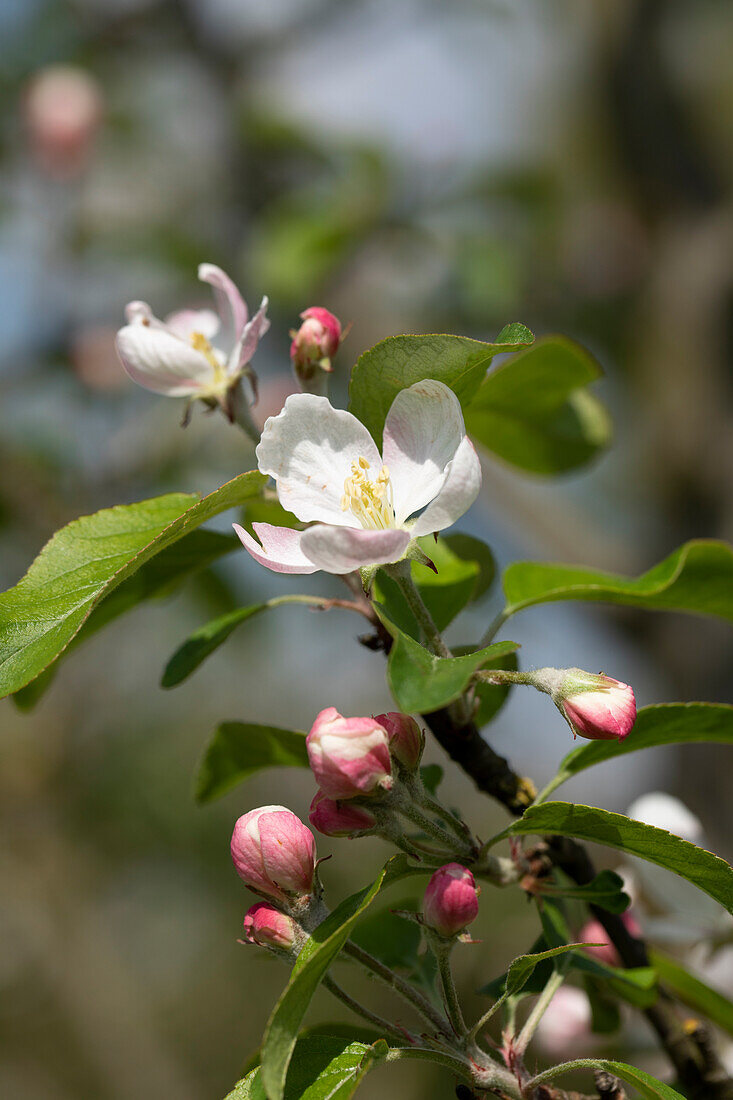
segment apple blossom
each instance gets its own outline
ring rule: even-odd
[[[244,916],[244,934],[248,942],[282,951],[289,952],[295,943],[297,932],[297,927],[292,919],[269,903],[261,902],[252,906]]]
[[[471,505],[479,492],[481,477],[479,458],[466,434],[460,403],[453,391],[437,380],[423,379],[398,393],[385,419],[382,456],[365,426],[350,413],[333,408],[326,398],[306,393],[289,396],[280,414],[267,420],[257,451],[259,470],[274,477],[280,504],[303,522],[314,524],[303,532],[259,522],[252,525],[260,543],[238,525],[233,525],[243,544],[253,558],[275,572],[307,574],[321,569],[338,575],[369,566],[399,562],[405,557],[413,539],[450,527]]]
[[[249,320],[247,307],[234,283],[221,269],[211,264],[200,264],[198,278],[214,287],[218,310],[182,310],[169,315],[164,323],[156,318],[147,302],[130,302],[126,308],[127,323],[117,334],[117,349],[122,365],[133,380],[153,392],[173,397],[199,398],[211,405],[219,404],[232,420],[234,416],[232,405],[235,390],[243,375],[254,377],[249,365],[261,338],[270,328],[266,313],[268,301],[265,296],[256,314]]]
[[[333,706],[319,712],[306,739],[306,744],[310,766],[321,790],[329,799],[347,799],[391,788],[392,782],[388,734],[375,719],[367,717],[343,717]]]
[[[329,373],[333,370],[331,362],[339,348],[342,338],[342,328],[338,319],[329,311],[322,307],[310,307],[300,314],[302,324],[298,330],[291,330],[292,341],[290,351],[294,372],[304,392],[319,392],[323,381],[319,380],[319,372]]]
[[[283,806],[273,805],[255,809],[239,818],[235,825],[231,841],[231,855],[238,874],[251,889],[285,902],[289,895],[304,896],[312,890],[315,867],[315,841],[311,832],[293,813]]]
[[[622,967],[623,963],[615,946],[611,941],[605,929],[599,920],[591,919],[584,925],[579,934],[579,942],[594,945],[584,947],[584,951],[610,967]],[[630,934],[635,937],[641,936],[642,931],[640,926],[632,914],[626,912],[621,915],[621,919]]]
[[[581,990],[572,986],[563,985],[555,994],[541,1018],[537,1027],[536,1036],[540,1044],[549,1055],[558,1060],[566,1059],[579,1055],[592,1048],[593,1039],[591,1006],[587,995]]]
[[[377,823],[376,819],[366,808],[330,799],[320,789],[311,802],[309,820],[312,826],[324,835],[332,837],[354,837],[373,830]]]
[[[56,180],[67,180],[79,175],[87,165],[94,141],[102,119],[103,99],[101,87],[92,75],[80,67],[68,65],[52,65],[42,69],[34,76],[27,89],[24,104],[24,113],[33,155],[41,169]]]
[[[423,752],[425,741],[424,733],[413,717],[397,712],[389,712],[384,714],[377,715],[375,719],[386,731],[389,741],[389,748],[391,756],[408,769],[413,770],[418,766]]]
[[[478,915],[478,895],[473,874],[469,869],[457,863],[449,863],[437,870],[430,879],[424,895],[422,912],[424,923],[444,938],[451,938],[464,930]]]

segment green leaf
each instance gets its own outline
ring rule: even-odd
[[[56,533],[39,554],[22,580],[0,596],[0,695],[9,694],[25,686],[53,662],[77,634],[101,600],[155,556],[217,514],[260,492],[267,479],[257,472],[244,473],[201,500],[190,494],[171,494],[130,505],[115,507],[75,520]]]
[[[633,730],[624,741],[590,741],[573,750],[564,758],[556,775],[542,794],[547,795],[573,776],[593,765],[643,749],[673,744],[711,742],[733,744],[733,706],[725,704],[693,703],[682,704],[674,703],[652,705],[639,709]]]
[[[447,544],[450,551],[459,558],[466,562],[476,562],[479,567],[479,575],[471,598],[472,602],[478,600],[490,590],[496,575],[496,563],[493,552],[486,543],[475,537],[462,532],[454,532],[447,535],[441,535],[438,541]]]
[[[383,424],[393,400],[402,389],[427,378],[437,379],[451,388],[464,406],[473,399],[495,354],[516,350],[532,342],[533,336],[523,325],[505,327],[497,343],[487,343],[459,336],[434,334],[422,335],[402,335],[385,339],[361,355],[352,372],[349,390],[349,409],[370,431],[377,445],[381,447]]]
[[[185,680],[202,664],[204,660],[223,644],[237,627],[249,619],[268,609],[269,604],[265,601],[257,604],[235,609],[216,618],[196,629],[173,654],[166,665],[161,680],[161,687],[172,688]]]
[[[432,654],[392,622],[382,607],[375,604],[375,610],[394,640],[388,662],[387,677],[390,689],[401,710],[407,713],[428,713],[437,710],[460,697],[468,685],[475,671],[489,661],[495,660],[518,649],[517,643],[500,642],[461,657],[441,658]]]
[[[466,412],[467,429],[472,438],[503,460],[523,470],[544,475],[558,474],[587,463],[611,440],[611,424],[604,406],[584,388],[603,374],[595,359],[579,345],[563,337],[549,335],[489,372]]]
[[[505,572],[503,581],[506,598],[505,615],[511,615],[527,607],[546,602],[576,600],[624,604],[654,610],[673,610],[720,616],[733,622],[733,547],[724,542],[712,540],[695,540],[685,544],[660,563],[636,579],[569,565],[528,562],[520,562],[510,565]]]
[[[435,795],[444,775],[443,769],[439,764],[432,763],[420,767],[420,775],[424,786],[430,795]]]
[[[561,802],[550,802],[530,807],[519,821],[510,826],[503,835],[549,834],[569,836],[606,845],[655,863],[687,879],[733,913],[733,868],[724,860],[690,843],[663,830],[612,812],[597,808]]]
[[[312,997],[329,968],[350,935],[357,921],[382,890],[393,882],[410,874],[425,873],[423,869],[410,865],[404,856],[397,856],[389,860],[372,885],[344,900],[314,932],[296,960],[288,985],[278,1001],[271,1015],[264,1035],[262,1051],[262,1078],[269,1100],[283,1100],[286,1076],[299,1028]]]
[[[618,1077],[635,1087],[645,1100],[686,1100],[683,1096],[670,1086],[663,1083],[644,1071],[623,1063],[602,1059],[579,1059],[574,1061],[557,1065],[533,1077],[530,1085],[535,1086],[567,1073],[581,1069],[602,1070]]]
[[[514,959],[508,969],[505,982],[505,988],[508,995],[514,995],[521,991],[533,973],[538,964],[546,960],[565,955],[578,949],[583,944],[565,944],[560,946],[550,948],[540,952],[520,956]]]
[[[603,984],[589,975],[583,975],[583,985],[590,1004],[591,1012],[591,1030],[597,1034],[611,1034],[616,1032],[620,1029],[622,1021],[620,1007],[617,999],[604,988]]]
[[[543,884],[542,893],[581,901],[587,904],[598,906],[612,913],[620,914],[626,911],[630,904],[630,897],[624,892],[623,881],[619,875],[610,870],[603,870],[595,876],[591,882],[583,885],[578,885],[570,880],[559,885],[551,885]]]
[[[733,1002],[684,968],[677,960],[652,948],[650,952],[650,960],[662,982],[675,993],[678,999],[694,1011],[701,1014],[729,1034],[733,1036]]]
[[[297,1040],[283,1095],[284,1100],[348,1100],[356,1091],[367,1072],[379,1058],[379,1053],[374,1047],[358,1041],[351,1041],[337,1034],[331,1035],[310,1031]],[[228,1094],[226,1100],[268,1100],[263,1086],[261,1068],[257,1066]]]
[[[482,571],[486,569],[485,556],[483,564],[471,555],[482,553],[472,546],[467,557],[453,549],[445,539],[429,536],[418,540],[419,545],[436,566],[437,573],[416,561],[411,562],[412,575],[419,591],[439,630],[444,630],[449,624],[472,599],[482,578]],[[373,588],[373,597],[384,605],[391,619],[413,638],[419,639],[419,627],[398,585],[388,574],[381,569],[376,576]],[[470,540],[482,547],[478,540]]]
[[[259,770],[271,767],[287,766],[309,767],[304,733],[270,726],[237,722],[226,722],[218,726],[199,766],[195,789],[196,802],[204,803],[220,796]]]

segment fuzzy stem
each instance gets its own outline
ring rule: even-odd
[[[322,981],[323,986],[356,1014],[361,1016],[379,1030],[403,1043],[406,1039],[413,1044],[418,1043],[418,1038],[408,1031],[404,1031],[362,1005],[349,994],[328,975]]]
[[[454,942],[438,943],[436,936],[430,936],[429,941],[437,962],[441,989],[446,1012],[456,1036],[464,1040],[467,1033],[467,1029],[454,981],[450,964],[450,957]]]
[[[478,648],[484,648],[489,645],[509,617],[503,610],[493,619],[480,641]]]
[[[433,653],[442,657],[451,657],[452,653],[445,643],[428,609],[422,599],[412,578],[411,563],[407,560],[385,568],[388,573],[398,585],[416,619],[427,644]]]
[[[556,971],[551,976],[542,992],[539,996],[516,1041],[515,1048],[522,1057],[543,1015],[555,994],[564,981],[564,975]]]
[[[351,942],[347,942],[343,952],[356,960],[376,977],[406,1000],[440,1034],[452,1039],[452,1033],[448,1022],[414,986],[366,951]]]
[[[395,802],[395,809],[410,821],[447,848],[449,852],[457,852],[463,859],[470,858],[475,854],[472,845],[464,838],[460,838],[452,835],[420,810],[413,802],[406,800],[400,800]]]

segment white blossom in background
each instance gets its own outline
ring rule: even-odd
[[[305,574],[321,570],[339,575],[374,565],[393,563],[403,559],[413,539],[447,528],[465,513],[479,493],[481,474],[479,459],[466,433],[461,407],[456,395],[443,383],[428,378],[399,392],[386,417],[382,455],[365,426],[350,413],[333,408],[325,397],[302,393],[289,396],[280,414],[267,420],[257,451],[259,470],[274,477],[279,503],[304,523],[313,523],[304,532],[259,522],[252,525],[260,543],[239,525],[233,525],[243,544],[253,558],[275,572]]]
[[[268,300],[264,297],[257,312],[250,320],[247,306],[233,281],[219,268],[211,264],[200,264],[198,278],[214,287],[217,309],[182,310],[169,315],[164,322],[155,317],[149,305],[140,301],[130,302],[126,308],[127,324],[117,332],[116,345],[121,362],[129,376],[140,385],[156,393],[172,397],[200,398],[209,404],[218,404],[233,419],[232,398],[240,380],[245,376],[255,381],[250,364],[260,340],[269,329],[270,323],[266,315]]]

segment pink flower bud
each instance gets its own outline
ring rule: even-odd
[[[315,840],[309,829],[290,811],[284,807],[275,805],[258,808],[240,817],[235,825],[231,842],[231,854],[238,874],[251,889],[283,901],[290,895],[306,895],[311,891],[315,867]]]
[[[589,1000],[585,993],[575,987],[564,985],[556,992],[538,1025],[536,1035],[540,1044],[549,1055],[558,1060],[576,1057],[584,1053],[593,1045],[594,1037],[592,1033],[592,1015]]]
[[[457,863],[451,863],[442,867],[433,874],[426,889],[423,902],[423,917],[426,924],[445,938],[451,938],[465,929],[478,915],[478,895],[473,874],[468,869]]]
[[[636,719],[636,700],[631,686],[604,675],[596,676],[573,668],[566,672],[557,703],[575,734],[589,739],[624,740],[630,732]]]
[[[261,902],[252,906],[247,912],[244,918],[244,933],[247,941],[261,946],[277,948],[286,951],[290,951],[295,941],[296,926],[291,918],[268,903]]]
[[[58,179],[67,179],[78,175],[86,166],[95,136],[102,118],[102,97],[99,85],[93,77],[83,69],[73,66],[53,65],[39,71],[32,80],[27,90],[24,104],[25,118],[34,157],[43,171]]]
[[[309,820],[313,827],[326,836],[335,837],[353,836],[372,830],[376,825],[376,818],[364,808],[339,802],[326,797],[322,791],[318,791],[310,805]]]
[[[389,789],[392,784],[388,736],[384,728],[373,718],[361,717],[345,718],[332,706],[319,713],[306,740],[309,762],[319,786],[327,797],[333,799],[346,799],[376,792],[378,788]]]
[[[297,331],[293,331],[290,355],[295,369],[307,367],[329,361],[326,365],[326,369],[330,369],[330,360],[335,356],[342,338],[341,324],[335,316],[323,307],[310,307],[300,314],[303,323]]]
[[[616,949],[600,921],[593,919],[585,924],[579,934],[579,942],[601,945],[585,947],[584,951],[606,965],[612,967],[622,967],[623,963]],[[631,913],[625,912],[621,918],[630,934],[637,937],[641,935],[641,928]]]
[[[417,722],[410,716],[397,712],[390,712],[376,716],[375,720],[386,730],[389,740],[389,747],[392,757],[409,769],[415,769],[420,762],[425,742],[424,734]]]

